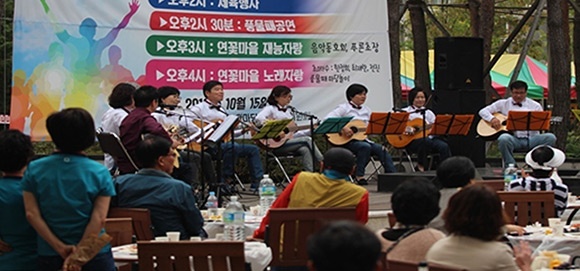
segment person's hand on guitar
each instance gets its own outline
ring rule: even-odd
[[[346,126],[344,127],[343,127],[341,131],[341,135],[349,138],[353,136],[354,134],[353,130],[350,127]]]
[[[502,127],[501,122],[499,119],[494,117],[490,122],[492,128],[496,129],[497,130],[501,128]]]
[[[414,135],[416,130],[415,129],[415,128],[411,126],[408,126],[404,129],[406,130],[402,133],[405,135]]]

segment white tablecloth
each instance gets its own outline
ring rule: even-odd
[[[539,230],[539,231],[529,235],[521,236],[508,236],[509,241],[513,245],[519,245],[520,240],[524,240],[528,242],[535,255],[540,251],[549,250],[556,251],[560,254],[566,254],[572,256],[580,256],[580,235],[577,233],[565,233],[564,236],[560,236],[546,235],[544,230]]]

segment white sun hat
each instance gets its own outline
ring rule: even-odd
[[[549,171],[562,165],[566,159],[566,155],[560,150],[556,148],[546,145],[542,145],[534,148],[527,153],[525,157],[525,162],[533,169],[545,170]],[[550,148],[553,152],[551,159],[540,164],[538,161],[534,160],[533,155],[534,151],[540,148]]]

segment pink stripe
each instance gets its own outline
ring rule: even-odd
[[[541,86],[545,89],[547,89],[548,85],[548,78],[547,73],[534,63],[530,57],[526,56],[526,63],[530,72],[530,73],[533,78],[535,84]]]

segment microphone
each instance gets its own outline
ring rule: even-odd
[[[400,108],[393,107],[392,110],[392,111],[397,112],[406,112],[406,111]]]
[[[296,112],[297,111],[296,108],[290,105],[287,105],[287,108],[291,110],[292,112]]]
[[[303,115],[303,116],[314,119],[318,119],[318,117],[312,114],[309,114],[305,112],[298,111],[297,109],[292,106],[288,105],[287,108],[288,108],[293,112],[297,114]]]
[[[161,108],[167,108],[173,110],[177,108],[179,108],[179,106],[177,105],[172,105],[162,104],[157,105]]]

